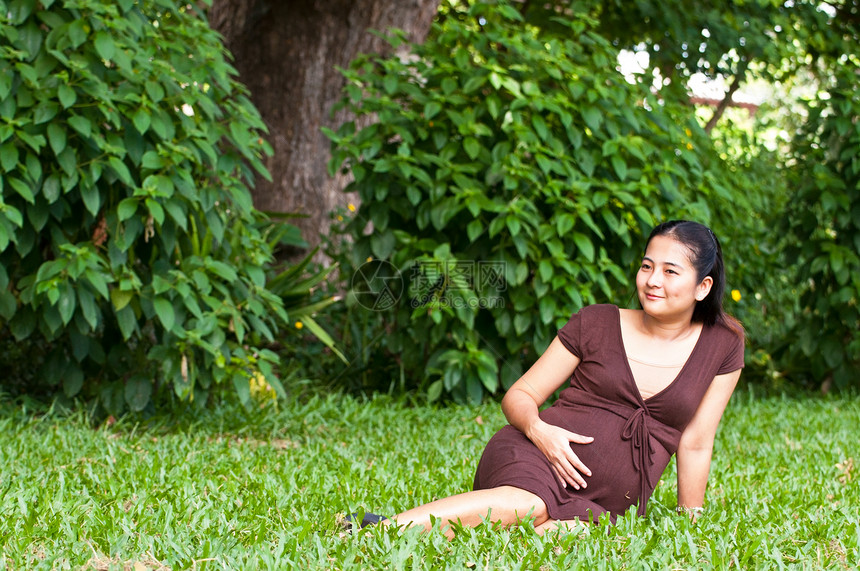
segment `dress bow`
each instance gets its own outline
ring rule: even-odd
[[[634,467],[640,476],[639,515],[644,515],[647,501],[648,488],[651,484],[649,470],[654,461],[652,456],[654,451],[651,441],[651,435],[648,426],[648,420],[650,416],[645,408],[639,407],[628,418],[621,435],[623,440],[629,440],[631,444],[632,459]]]

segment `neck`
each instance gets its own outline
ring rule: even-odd
[[[642,315],[642,327],[648,334],[660,339],[667,341],[675,341],[686,337],[693,333],[696,328],[692,322],[692,311],[689,315],[677,320],[667,321],[660,320],[647,314],[643,310]]]

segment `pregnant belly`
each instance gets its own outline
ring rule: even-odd
[[[602,409],[580,406],[552,407],[541,412],[541,418],[547,422],[583,436],[590,436],[595,439],[589,444],[570,443],[572,450],[591,471],[592,475],[586,478],[588,495],[605,503],[607,508],[611,509],[631,505],[639,498],[641,484],[640,473],[634,466],[632,441],[623,439],[622,435],[627,419]],[[654,452],[651,456],[653,463],[643,467],[651,473],[651,483],[655,485],[659,476],[668,464],[670,455],[653,437],[651,442]],[[652,491],[649,485],[648,494]]]

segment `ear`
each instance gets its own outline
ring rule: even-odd
[[[697,287],[695,297],[697,301],[703,301],[707,297],[710,292],[713,285],[713,278],[707,275]]]

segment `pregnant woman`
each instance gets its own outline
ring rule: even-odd
[[[507,391],[501,407],[509,423],[490,439],[476,471],[473,491],[433,501],[386,519],[368,513],[361,524],[378,523],[430,527],[434,518],[452,536],[449,521],[473,527],[489,520],[508,527],[528,518],[539,532],[597,521],[605,512],[612,521],[634,504],[643,516],[648,500],[673,454],[677,455],[678,507],[694,516],[702,510],[716,429],[743,368],[744,338],[742,326],[726,314],[721,305],[726,281],[720,244],[709,228],[691,221],[669,221],[655,228],[649,237],[636,279],[640,310],[621,309],[611,305],[590,305],[572,316],[537,362]],[[567,386],[549,409],[538,410],[565,382]]]

